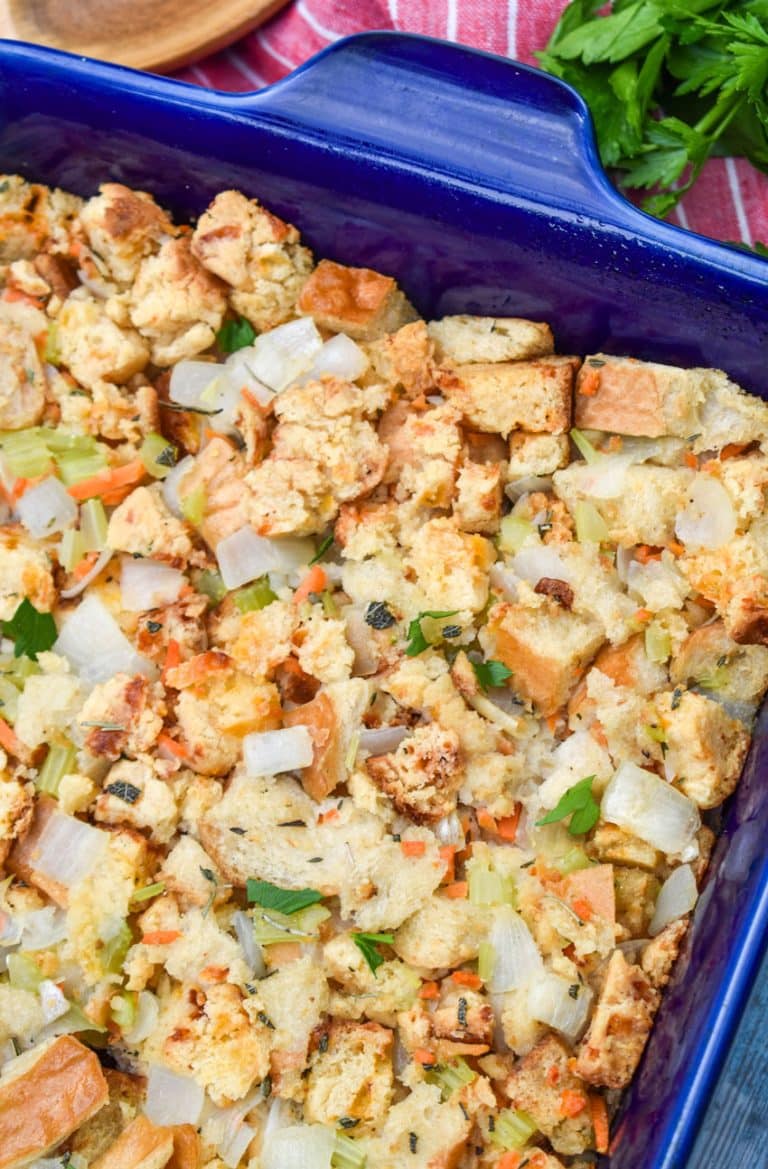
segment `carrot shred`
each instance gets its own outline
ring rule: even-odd
[[[635,557],[639,563],[646,564],[652,561],[656,561],[660,559],[662,549],[640,543],[635,550]]]
[[[456,846],[452,845],[444,845],[439,847],[439,852],[441,859],[446,863],[446,871],[444,875],[443,881],[449,883],[453,881],[455,877],[455,862]]]
[[[116,502],[121,502],[124,495],[146,476],[147,472],[142,460],[136,459],[119,467],[106,469],[68,487],[68,492],[75,500],[82,501],[95,497],[101,497],[106,504],[111,505],[119,494],[121,498]]]
[[[8,753],[18,756],[21,751],[21,743],[10,726],[4,719],[0,718],[0,746]]]
[[[584,897],[576,897],[571,903],[573,910],[582,921],[589,922],[594,915],[591,903]]]
[[[174,739],[168,733],[164,732],[159,735],[157,740],[158,746],[164,748],[175,757],[183,760],[188,759],[190,755],[190,751],[188,747]]]
[[[571,1118],[577,1116],[587,1107],[587,1100],[583,1093],[574,1089],[567,1088],[562,1091],[560,1102],[560,1110],[563,1116]]]
[[[325,589],[327,582],[327,575],[324,569],[319,565],[314,565],[309,571],[296,590],[294,594],[293,601],[297,604],[304,600],[312,593],[320,593]]]
[[[682,556],[685,552],[685,546],[676,541],[670,540],[667,546],[670,551],[677,557]]]
[[[431,1050],[423,1048],[416,1048],[413,1053],[413,1060],[421,1065],[429,1067],[435,1064],[436,1060],[435,1054]]]
[[[165,683],[169,671],[176,668],[181,663],[181,655],[179,642],[175,639],[171,638],[168,642],[166,654],[161,674],[162,681]]]
[[[522,805],[518,802],[515,806],[515,810],[511,815],[500,818],[497,823],[497,834],[504,840],[510,843],[515,841],[522,809]]]
[[[34,297],[12,286],[8,286],[4,291],[2,299],[8,303],[17,302],[22,302],[39,309],[43,308],[43,301],[39,298]]]
[[[485,830],[492,832],[496,832],[497,828],[497,824],[495,819],[487,808],[482,807],[476,810],[476,817],[478,825]]]
[[[687,467],[694,470],[698,470],[698,457],[691,451],[686,451],[684,455],[684,462]]]
[[[181,932],[177,930],[164,930],[160,929],[143,934],[142,939],[142,943],[150,945],[160,945],[169,944],[182,937]]]
[[[508,1151],[503,1154],[496,1164],[496,1169],[520,1169],[522,1162],[522,1155],[513,1151]]]
[[[728,443],[722,449],[720,453],[720,461],[735,457],[741,454],[747,449],[750,444]]]
[[[645,608],[638,608],[634,615],[635,620],[641,623],[645,623],[651,620],[653,615],[651,611]]]
[[[400,843],[401,850],[404,856],[415,858],[423,856],[426,850],[426,843],[422,840],[405,840]]]
[[[431,1000],[438,999],[440,994],[438,983],[434,981],[425,981],[422,985],[418,993],[418,997],[423,1000]]]
[[[466,899],[468,895],[468,881],[456,881],[444,887],[444,891],[447,897],[451,899]]]
[[[483,986],[481,977],[474,972],[462,970],[455,970],[450,976],[452,981],[457,985],[466,987],[470,989],[479,989]]]
[[[48,477],[49,472],[44,472],[43,474],[29,478],[21,477],[16,479],[11,489],[10,494],[11,502],[15,502],[19,500],[29,488],[41,482]]]
[[[591,1118],[595,1136],[595,1148],[600,1153],[607,1153],[609,1145],[609,1123],[606,1103],[602,1096],[591,1094],[589,1099]]]
[[[323,813],[322,812],[318,818],[318,824],[324,824],[335,820],[339,815],[338,808],[332,808]]]
[[[555,1086],[559,1082],[560,1076],[560,1071],[556,1064],[552,1064],[548,1069],[546,1075],[546,1080],[551,1086]]]

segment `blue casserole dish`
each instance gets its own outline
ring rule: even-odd
[[[655,221],[633,208],[611,189],[599,165],[587,109],[575,92],[550,77],[495,57],[416,37],[379,32],[339,42],[282,82],[256,95],[223,94],[20,44],[0,42],[0,168],[86,195],[108,178],[151,191],[181,217],[198,214],[217,190],[234,185],[299,225],[308,243],[321,255],[393,274],[425,315],[471,312],[528,316],[553,323],[560,353],[602,350],[689,365],[718,365],[748,390],[768,397],[768,269],[764,261]],[[768,939],[768,794],[768,711],[763,711],[742,781],[731,803],[691,929],[638,1074],[622,1105],[609,1162],[612,1169],[682,1169]]]

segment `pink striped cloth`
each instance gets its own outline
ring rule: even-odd
[[[419,33],[476,47],[535,65],[533,53],[544,46],[567,0],[295,0],[265,25],[230,48],[179,72],[178,77],[204,86],[233,91],[258,89],[275,81],[334,40],[356,32],[384,29]],[[676,222],[699,233],[721,239],[751,243],[758,240],[768,243],[768,178],[742,159],[718,159],[709,162],[694,187],[672,216]]]

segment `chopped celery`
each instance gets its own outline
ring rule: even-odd
[[[348,744],[344,762],[347,770],[351,772],[354,769],[360,742],[360,734],[357,732],[351,736]]]
[[[669,633],[660,622],[654,620],[647,627],[645,633],[645,652],[650,661],[661,663],[666,662],[671,654],[671,638]]]
[[[711,672],[702,674],[696,678],[696,683],[704,689],[709,691],[716,692],[726,688],[729,682],[730,676],[730,672],[726,664],[718,664]]]
[[[160,434],[153,432],[146,436],[140,449],[140,456],[148,473],[155,478],[161,479],[166,477],[172,467],[177,463],[177,447],[166,439]]]
[[[37,662],[25,655],[21,655],[17,658],[9,655],[0,655],[0,674],[9,680],[20,689],[23,688],[25,682],[28,677],[39,674],[41,669]]]
[[[666,732],[665,732],[664,728],[655,724],[645,724],[644,729],[649,738],[658,743],[663,744],[667,742]]]
[[[581,543],[600,543],[609,540],[609,531],[604,519],[593,504],[587,501],[579,501],[575,508],[575,519],[577,540]]]
[[[56,462],[60,476],[66,487],[84,480],[90,478],[107,467],[108,461],[104,450],[96,443],[96,449],[81,448],[64,451],[56,456]]]
[[[14,988],[32,991],[37,991],[44,977],[37,963],[29,954],[22,952],[14,952],[7,955],[7,966],[10,983]]]
[[[323,608],[325,616],[332,619],[338,618],[340,613],[339,608],[330,590],[325,590],[321,593],[320,598]]]
[[[488,983],[492,979],[496,963],[496,956],[495,949],[492,943],[484,941],[480,943],[478,953],[478,974],[484,983]]]
[[[134,1025],[136,1015],[138,996],[136,992],[126,992],[113,996],[110,1002],[110,1011],[112,1018],[122,1031],[129,1031]]]
[[[574,427],[570,432],[570,436],[575,445],[586,462],[590,464],[595,464],[603,457],[600,453],[587,438],[584,432]]]
[[[235,591],[233,595],[234,602],[239,611],[243,613],[263,609],[278,598],[271,588],[268,576],[264,575],[260,577],[254,582]]]
[[[204,485],[201,485],[194,489],[181,499],[181,509],[183,517],[191,524],[196,527],[200,525],[205,515],[207,498]]]
[[[202,594],[208,597],[214,607],[218,605],[227,594],[227,590],[219,573],[213,570],[205,569],[194,577],[194,584],[197,591]]]
[[[476,1079],[476,1074],[467,1064],[464,1059],[460,1057],[448,1064],[439,1064],[425,1076],[427,1081],[440,1087],[443,1100],[449,1099],[452,1094],[463,1086],[472,1082]]]
[[[476,861],[470,861],[467,867],[468,871],[469,897],[470,903],[477,906],[485,906],[497,904],[515,904],[515,888],[513,880],[500,874],[490,867]]]
[[[501,520],[498,544],[501,551],[510,554],[516,554],[530,538],[538,535],[537,529],[529,520],[511,514],[506,516]]]
[[[61,359],[59,344],[58,325],[56,321],[50,321],[47,326],[46,341],[44,352],[44,360],[48,363],[54,366],[58,366]]]
[[[128,950],[132,943],[133,939],[131,930],[127,922],[123,921],[114,935],[104,943],[100,956],[104,972],[116,974],[121,972],[123,963]]]
[[[75,748],[70,742],[65,745],[51,745],[45,760],[38,773],[35,783],[39,791],[56,797],[62,777],[72,770],[76,754]]]
[[[63,533],[58,552],[59,562],[66,572],[71,572],[80,563],[87,551],[84,533],[80,530],[71,527]]]
[[[269,945],[283,942],[298,941],[311,941],[316,939],[318,926],[330,916],[330,912],[322,905],[313,905],[290,916],[273,909],[267,910],[255,905],[253,914],[255,939],[261,945]]]
[[[578,846],[575,846],[562,856],[550,862],[554,868],[564,876],[566,876],[573,872],[587,868],[592,867],[593,863],[582,848]]]
[[[0,717],[10,724],[14,724],[17,714],[18,703],[19,697],[19,691],[15,685],[6,677],[0,676]]]
[[[489,1134],[489,1138],[492,1143],[505,1149],[518,1151],[523,1149],[538,1128],[537,1123],[529,1113],[519,1109],[505,1109],[496,1114],[494,1129]]]
[[[366,1158],[366,1153],[354,1140],[341,1133],[336,1133],[331,1160],[332,1169],[364,1169]]]
[[[165,882],[161,881],[148,885],[136,890],[131,897],[131,902],[141,902],[162,894],[165,890]]]
[[[94,497],[84,502],[80,512],[80,527],[85,543],[86,551],[103,551],[107,545],[107,539],[108,521],[102,500]]]
[[[0,432],[0,450],[3,455],[8,469],[15,478],[33,478],[45,474],[51,467],[51,455],[39,427],[35,427],[17,431]]]

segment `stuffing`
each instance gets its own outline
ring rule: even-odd
[[[106,313],[103,303],[90,296],[69,297],[57,319],[57,342],[61,361],[81,385],[92,390],[101,382],[122,383],[143,370],[149,359],[149,349],[139,333],[134,328],[124,328],[114,322]]]
[[[416,1084],[408,1096],[390,1109],[378,1134],[368,1142],[367,1169],[450,1169],[458,1163],[472,1128],[472,1121],[466,1109],[462,1110],[458,1094],[441,1103],[440,1088],[424,1083]]]
[[[437,383],[448,402],[460,410],[466,422],[480,430],[498,432],[505,438],[515,429],[538,433],[561,434],[568,430],[570,424],[573,381],[579,362],[577,358],[565,357],[545,358],[516,362],[470,364],[444,368]]]
[[[616,866],[614,870],[617,920],[630,937],[643,938],[648,936],[648,928],[652,918],[660,886],[658,879],[653,874],[638,868]]]
[[[203,620],[208,604],[207,598],[199,594],[192,594],[183,598],[176,603],[142,613],[139,617],[135,633],[135,643],[138,653],[160,665],[165,665],[169,644],[173,641],[178,647],[181,660],[186,660],[207,649],[207,630]]]
[[[484,940],[488,927],[488,911],[480,907],[475,907],[469,901],[451,899],[440,896],[431,896],[396,932],[393,945],[397,955],[412,966],[429,970],[455,967],[476,958],[480,943]]]
[[[52,252],[68,252],[74,231],[74,222],[83,200],[62,191],[27,182],[18,175],[0,175],[0,264],[7,264],[20,259],[32,258],[43,249]]]
[[[104,1073],[109,1092],[109,1099],[91,1119],[79,1127],[67,1143],[70,1153],[79,1155],[91,1163],[109,1149],[123,1130],[136,1116],[143,1101],[145,1083],[143,1079],[106,1067]]]
[[[479,612],[485,605],[488,597],[488,569],[496,556],[492,543],[481,535],[463,533],[450,518],[430,519],[422,526],[419,539],[413,545],[404,563],[417,577],[424,600],[424,609]]]
[[[274,600],[263,608],[242,614],[234,612],[216,624],[212,632],[213,641],[227,652],[239,669],[257,678],[272,678],[277,667],[289,657],[294,647],[292,638],[299,624],[299,615],[296,606],[286,601]]]
[[[47,551],[36,541],[27,536],[16,526],[1,526],[0,531],[0,620],[10,620],[23,600],[27,598],[38,610],[47,612],[52,609],[56,595],[52,572],[52,563]]]
[[[274,409],[279,422],[273,434],[273,449],[264,461],[246,475],[245,482],[249,495],[247,506],[250,523],[262,535],[308,534],[322,531],[336,516],[339,506],[369,492],[381,481],[387,462],[387,452],[370,423],[364,418],[365,404],[358,387],[339,379],[326,378],[321,382],[313,382],[284,391],[276,401]]]
[[[729,380],[722,371],[714,369],[698,370],[706,394],[700,410],[692,445],[695,453],[720,449],[730,444],[749,445],[757,440],[764,453],[768,453],[768,406],[759,398],[746,392]]]
[[[285,965],[259,984],[258,999],[248,1002],[249,1016],[263,1012],[270,1025],[271,1043],[270,1072],[274,1094],[289,1099],[302,1099],[306,1086],[301,1074],[305,1070],[310,1043],[317,1027],[323,1022],[328,1006],[329,996],[327,983],[323,977],[318,977],[318,968],[311,957],[307,955]]]
[[[742,722],[729,716],[721,704],[700,694],[686,691],[675,702],[671,693],[657,696],[656,704],[666,740],[665,764],[676,786],[701,808],[715,807],[724,801],[735,788],[749,748],[750,734]]]
[[[643,948],[640,960],[640,965],[656,990],[662,990],[669,981],[672,969],[689,924],[686,917],[669,924]]]
[[[174,895],[182,909],[193,907],[203,908],[210,903],[212,891],[212,883],[204,874],[205,869],[214,874],[217,883],[221,884],[221,876],[217,871],[215,863],[198,842],[188,835],[182,835],[168,852],[157,877],[163,881],[167,890]],[[225,897],[225,891],[221,891],[214,897],[214,904]]]
[[[378,1126],[392,1104],[393,1074],[391,1056],[393,1031],[376,1023],[333,1022],[327,1031],[323,1049],[318,1048],[310,1060],[303,1117],[310,1123],[337,1125],[342,1117],[358,1122],[355,1127],[359,1133]]]
[[[382,504],[363,502],[359,504],[345,504],[340,508],[338,517],[334,527],[334,540],[341,550],[345,560],[361,561],[385,552],[394,553],[396,548],[398,521],[396,503]]]
[[[554,343],[550,325],[518,318],[488,317],[459,315],[446,317],[428,324],[429,335],[434,343],[437,361],[462,364],[486,362],[507,362],[527,360],[552,355]]]
[[[150,345],[152,361],[158,366],[167,366],[195,355],[212,346],[226,310],[226,300],[222,282],[201,265],[191,249],[189,237],[165,240],[157,253],[144,258],[130,292],[130,319],[133,326]]]
[[[45,403],[46,380],[41,355],[45,347],[47,320],[44,313],[24,301],[0,301],[0,430],[16,430],[31,426],[40,421]]]
[[[329,617],[325,614],[322,605],[314,605],[308,618],[302,621],[300,629],[294,634],[293,639],[299,664],[306,673],[326,684],[339,683],[349,678],[354,662],[354,652],[346,640],[346,625],[343,620]]]
[[[570,441],[567,435],[537,434],[520,430],[510,433],[507,469],[507,479],[512,482],[520,478],[531,476],[548,476],[568,464]]]
[[[577,1052],[575,1072],[589,1083],[616,1089],[624,1087],[631,1079],[646,1043],[660,997],[641,967],[627,963],[622,952],[618,950],[611,955],[604,983],[591,1020],[588,1031]]]
[[[764,514],[768,484],[768,459],[764,453],[758,453],[729,458],[714,463],[717,477],[725,488],[735,509],[739,528],[746,527],[754,518]],[[714,465],[709,463],[708,468]]]
[[[588,464],[576,463],[554,473],[554,486],[556,494],[565,502],[573,514],[579,501],[590,498],[607,525],[609,539],[624,547],[643,544],[662,548],[675,538],[675,522],[694,472],[686,468],[664,467],[647,464],[630,466],[625,472],[622,489],[615,497],[595,500],[591,493],[593,473]]]
[[[28,1042],[44,1027],[46,1021],[39,995],[31,991],[19,988],[3,983],[0,987],[0,1042],[6,1044],[12,1039]]]
[[[203,497],[203,516],[200,526],[201,534],[211,548],[215,548],[220,541],[246,525],[248,516],[243,481],[246,469],[243,457],[225,437],[215,435],[205,446],[190,468],[182,476],[178,485],[179,497],[183,500],[200,493]]]
[[[284,713],[283,722],[286,727],[305,726],[309,731],[313,746],[313,762],[301,771],[301,783],[307,793],[319,802],[347,780],[354,761],[348,758],[354,735],[369,700],[369,687],[361,678],[330,684],[312,700]]]
[[[396,1013],[409,1010],[413,1005],[421,985],[419,975],[398,958],[387,959],[373,972],[349,934],[341,933],[325,943],[323,949],[326,977],[354,1001],[361,1013],[374,1021],[392,1027],[396,1026]]]
[[[28,678],[19,697],[14,727],[17,737],[28,747],[33,749],[62,739],[81,708],[85,689],[77,676],[71,673],[67,661],[52,652],[39,655],[39,661],[43,671]]]
[[[392,333],[418,316],[392,278],[366,268],[352,268],[322,259],[301,289],[297,304],[299,314],[312,316],[319,328],[335,332],[341,332],[358,341],[371,341],[387,333]]]
[[[4,774],[0,780],[0,861],[5,861],[14,841],[25,834],[31,823],[34,815],[34,790],[18,780]]]
[[[456,477],[462,446],[459,413],[449,405],[439,405],[417,413],[409,410],[405,401],[398,401],[383,414],[379,422],[378,435],[388,451],[388,462],[383,481],[393,486],[395,498],[400,501],[410,499],[418,506],[431,507],[448,507],[453,497]]]
[[[374,782],[392,801],[398,812],[409,817],[415,823],[433,822],[451,813],[456,808],[456,794],[462,782],[463,768],[458,736],[455,731],[446,730],[437,722],[424,727],[417,727],[411,736],[403,740],[393,753],[371,757],[366,762],[366,770]]]
[[[114,760],[124,756],[132,758],[151,749],[162,729],[166,710],[162,686],[151,682],[143,675],[130,675],[118,673],[106,682],[96,685],[88,696],[77,717],[77,723],[85,749],[92,755]]]
[[[57,795],[60,811],[70,815],[75,815],[85,812],[97,794],[97,786],[91,778],[79,772],[71,772],[64,775],[60,781]]]
[[[184,565],[192,554],[192,545],[188,531],[183,522],[179,520],[169,511],[158,487],[137,487],[113,512],[110,518],[107,538],[108,546],[116,551],[157,559],[177,567]]]
[[[587,844],[586,849],[589,855],[598,861],[625,866],[634,866],[652,873],[660,869],[663,861],[663,855],[644,841],[636,837],[617,825],[602,822],[597,825],[591,839]]]
[[[492,1006],[481,993],[467,988],[454,986],[449,982],[443,983],[441,995],[431,1018],[432,1033],[436,1038],[475,1045],[492,1045],[494,1031],[494,1014]]]
[[[481,643],[488,657],[500,660],[514,673],[510,683],[516,692],[536,706],[545,716],[553,713],[566,703],[583,671],[603,642],[602,627],[596,622],[567,611],[548,598],[539,609],[531,609],[521,604],[500,603],[491,607],[487,628],[481,635]]]
[[[93,1162],[94,1169],[163,1169],[169,1162],[174,1150],[174,1134],[172,1128],[156,1126],[141,1113],[133,1119],[104,1153]]]
[[[174,836],[178,820],[178,812],[172,789],[167,782],[155,776],[145,762],[125,758],[114,764],[105,777],[103,789],[97,798],[93,814],[94,820],[108,824],[125,824],[140,830],[149,830],[150,838],[161,844],[167,844]]]
[[[572,1069],[569,1049],[561,1040],[550,1034],[541,1039],[516,1065],[503,1085],[503,1091],[513,1107],[529,1113],[557,1152],[565,1154],[576,1154],[584,1151],[591,1143],[591,1123],[587,1092],[584,1083]],[[573,1107],[566,1111],[563,1102],[565,1091],[572,1095]],[[577,1112],[575,1106],[576,1094],[582,1098],[583,1105]]]
[[[218,194],[201,217],[192,235],[191,251],[204,267],[232,287],[229,298],[233,308],[252,323],[259,332],[270,329],[296,316],[296,302],[301,287],[312,268],[312,256],[308,249],[300,245],[297,229],[271,214],[254,199],[250,200],[238,192],[229,190]]]
[[[758,703],[768,687],[768,647],[760,645],[740,645],[729,636],[720,620],[693,630],[670,663],[670,680],[674,685],[683,687],[695,685],[715,694],[718,698],[734,702]]]
[[[98,195],[85,202],[80,212],[79,220],[90,246],[107,267],[110,277],[119,285],[128,285],[135,280],[142,260],[157,251],[165,238],[176,235],[176,230],[167,215],[146,192],[132,190],[119,183],[105,183],[100,186]]]
[[[586,358],[577,378],[575,397],[575,421],[577,427],[652,438],[669,435],[685,438],[698,431],[698,410],[704,400],[703,371],[683,369],[625,358],[599,354]]]
[[[137,884],[142,862],[142,853],[129,838],[103,831],[104,845],[94,867],[81,879],[69,887],[69,901],[67,909],[67,940],[63,953],[80,966],[86,985],[96,986],[105,975],[112,973],[112,965],[123,956],[130,943],[130,932],[126,935],[126,920],[132,895]]]
[[[120,388],[106,381],[96,381],[91,388],[91,399],[81,399],[75,411],[71,410],[72,396],[63,397],[62,417],[70,424],[111,441],[139,444],[146,435],[158,429],[157,397],[154,388],[149,385],[134,385],[143,375],[138,375],[128,386]],[[85,415],[79,416],[81,408]]]
[[[431,721],[436,721],[444,728],[457,734],[462,752],[467,756],[492,752],[498,746],[498,735],[493,725],[470,708],[450,673],[444,660],[436,654],[425,654],[415,658],[404,659],[379,683],[382,691],[390,695],[403,707],[419,710]]]
[[[381,381],[391,390],[402,390],[408,398],[414,399],[431,392],[434,387],[435,370],[433,359],[433,344],[424,321],[415,321],[368,344],[366,350],[372,362],[372,376]]]
[[[454,516],[463,530],[471,532],[495,533],[498,529],[501,516],[502,490],[502,478],[503,468],[500,464],[465,461],[460,470],[457,481],[457,496],[454,506]]]

